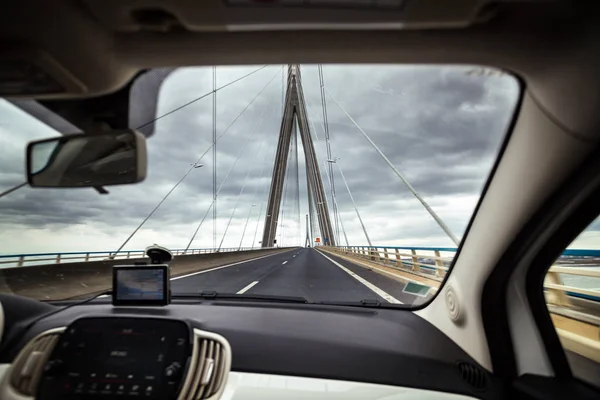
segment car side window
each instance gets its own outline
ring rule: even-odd
[[[597,375],[600,370],[600,216],[594,222],[573,241],[549,269],[544,279],[544,293],[547,307],[574,376],[591,384],[598,385],[600,375]]]

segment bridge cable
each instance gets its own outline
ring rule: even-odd
[[[286,202],[293,201],[291,208],[291,212],[292,218],[287,219],[293,221],[297,220],[298,227],[300,227],[299,200],[299,179],[298,156],[298,141],[297,124],[294,123],[292,131],[290,148],[289,150],[286,174],[286,178],[282,210],[280,244],[289,239],[295,240],[295,233],[293,230],[290,234],[285,228]],[[291,186],[289,193],[287,188]],[[286,232],[289,236],[285,236]],[[288,220],[288,227],[290,224]]]
[[[340,225],[345,239],[346,245],[347,246],[349,247],[350,246],[349,243],[345,228],[343,224],[343,221],[340,214],[339,219]]]
[[[425,208],[440,227],[455,244],[459,246],[460,242],[450,229],[420,195],[416,191],[413,187],[371,139],[367,134],[348,113],[341,105],[331,94],[326,88],[326,92],[363,135],[394,172],[402,181],[417,199]]]
[[[136,128],[138,130],[143,128],[155,122],[188,106],[202,99],[207,97],[217,91],[221,90],[238,82],[269,66],[270,65],[265,65],[249,73],[226,84],[217,88],[213,88],[213,90],[186,103],[174,109],[151,120],[141,125]]]
[[[310,229],[311,237],[310,239],[312,244],[316,237],[321,237],[320,232],[317,228],[317,221],[314,201],[313,194],[314,189],[310,187],[310,180],[308,176],[308,170],[307,172],[307,183],[308,205],[309,213]],[[313,143],[317,143],[319,139],[318,134],[314,126],[313,120],[310,117],[309,109],[307,106],[307,118],[311,127],[311,135],[315,135],[317,141],[313,140]],[[319,173],[322,178],[322,172],[319,168]]]
[[[311,240],[311,244],[315,239],[316,237],[320,237],[320,232],[317,226],[318,226],[316,219],[316,213],[315,208],[314,201],[312,197],[312,188],[311,190],[311,194],[308,199],[309,203],[309,216],[310,222]],[[309,185],[308,181],[306,185]]]
[[[251,204],[242,235],[242,236],[238,250],[238,252],[241,248],[245,234],[248,222],[249,221],[252,209],[255,205],[254,200],[256,196],[258,186],[256,184],[252,199]],[[219,249],[220,249],[224,238],[226,233],[228,229],[238,204],[239,198],[243,191],[249,174],[251,170],[249,170],[247,175],[244,181],[244,184],[236,202],[236,206],[235,206],[224,234]],[[264,157],[260,171],[259,181],[262,180],[263,175],[265,167],[267,163],[267,157]],[[273,117],[275,113],[275,108],[273,108],[266,126],[271,122]],[[261,150],[264,143],[264,139],[260,145],[259,150]],[[258,152],[254,154],[257,156]]]
[[[322,64],[318,64],[318,69],[320,88],[323,119],[323,123],[326,145],[327,159],[332,159],[330,137],[329,127],[328,123],[327,106],[324,81]],[[327,171],[330,181],[331,187],[332,205],[336,236],[336,240],[339,237],[338,211],[336,202],[333,200],[335,197],[335,184],[333,166],[329,164],[327,167]]]
[[[335,206],[338,211],[338,217],[341,227],[347,246],[349,246],[349,242],[347,238],[346,232],[344,228],[340,213],[339,212],[339,207],[336,196],[334,191],[332,191],[332,196],[333,202]],[[313,121],[310,117],[310,115],[308,115],[311,126],[317,140],[319,140],[319,137]],[[332,182],[327,173],[327,176],[330,189],[332,188]],[[325,169],[327,168],[329,163],[325,159],[324,163]],[[325,132],[325,125],[321,122],[321,127]],[[308,107],[307,108],[307,114],[309,114]]]
[[[253,209],[256,205],[254,203],[258,190],[259,184],[255,185],[253,194],[248,213],[242,234],[239,247],[238,246],[238,251],[241,250],[245,234],[251,215]],[[265,167],[267,164],[268,157],[265,157],[263,160],[258,181],[259,183],[261,182],[264,174]],[[268,151],[267,154],[271,153],[271,151]],[[260,217],[260,212],[259,215]]]
[[[341,227],[345,240],[347,246],[349,246],[349,242],[347,237],[346,232],[344,228],[341,216],[338,212],[338,216]],[[333,200],[335,205],[337,206],[337,198],[334,194],[333,196]],[[330,164],[331,163],[326,160],[324,163],[326,164]],[[365,236],[366,234],[366,229],[365,231]],[[350,193],[349,190],[348,188],[348,192]],[[357,213],[358,215],[358,211],[357,209]],[[360,220],[360,215],[359,218]],[[368,240],[368,235],[367,238]]]
[[[266,197],[267,192],[267,188],[270,188],[270,183],[269,183],[263,187],[263,189],[261,197],[262,199],[260,208],[258,213],[257,218],[254,235],[251,247],[251,249],[253,249],[256,242],[256,239],[258,230],[260,223],[263,208],[264,208]],[[272,159],[274,159],[276,155],[277,147],[277,143],[273,148],[273,152]],[[266,212],[265,210],[265,218],[267,217]],[[266,157],[265,161],[268,159]]]
[[[322,237],[322,233],[320,230],[320,226],[317,222],[317,219],[315,215],[316,209],[315,199],[311,198],[309,200],[309,212],[311,224],[311,229],[315,238],[318,237]],[[307,118],[311,127],[310,131],[312,136],[314,134],[316,141],[312,140],[315,143],[321,140],[320,139],[312,118],[310,116],[310,111],[309,102],[305,100],[306,104]],[[327,174],[327,168],[323,169],[319,168],[319,173],[321,176],[321,180],[324,181],[322,178],[323,172],[328,176],[329,186],[331,192],[331,180]],[[333,202],[337,205],[335,198]],[[297,78],[301,80],[301,76]],[[322,124],[323,129],[324,131],[324,127]]]
[[[221,248],[231,223],[239,204],[239,201],[243,193],[248,179],[253,169],[249,168],[244,179],[242,186],[236,200],[234,207],[232,211],[228,222],[225,229],[220,243],[217,251],[220,251]],[[252,159],[252,163],[254,166],[254,162],[257,156],[259,155],[264,143],[264,140],[261,142],[259,147],[255,153]]]
[[[134,230],[118,249],[117,252],[121,251],[123,248],[142,227],[166,200],[171,194],[199,164],[204,157],[213,147],[214,143],[212,143],[196,161],[194,164],[189,164],[191,165],[187,172],[180,179],[166,194],[159,202],[156,206],[140,224]],[[232,121],[220,135],[217,139],[217,142],[224,136],[235,123],[245,112],[271,83],[277,75],[277,72],[271,79],[254,97],[236,117]]]
[[[294,129],[293,148],[293,159],[294,161],[292,165],[293,185],[294,202],[293,207],[293,213],[297,227],[297,242],[298,246],[301,242],[301,234],[300,211],[300,205],[299,170],[298,145],[298,139],[297,126],[296,124]]]
[[[373,247],[370,239],[368,235],[367,231],[353,197],[350,189],[346,179],[344,175],[340,165],[337,159],[328,161],[331,164],[336,163],[339,172],[345,185],[352,203],[354,209],[356,213],[368,243],[370,247]]]
[[[244,152],[252,137],[251,133],[246,140],[240,152],[232,165],[228,171],[224,179],[221,183],[216,193],[217,197],[228,179],[233,169],[234,168]],[[187,252],[191,244],[195,238],[206,217],[208,213],[212,208],[215,203],[213,199],[202,219],[197,227],[188,244],[184,252]],[[270,103],[263,110],[257,121],[254,126],[251,132],[255,132],[263,115]]]
[[[5,192],[0,193],[0,198],[13,192],[27,185],[27,182],[23,182],[23,183],[16,185],[9,189],[4,191]]]
[[[341,216],[338,211],[337,217],[338,217],[345,240],[347,246],[349,246],[349,242],[343,224]],[[333,202],[337,209],[339,210],[336,193],[334,192],[333,191],[332,196]],[[329,175],[327,175],[330,187],[330,189],[332,185],[332,181],[329,179]],[[327,167],[329,163],[327,159],[324,162],[325,167]]]
[[[216,131],[217,119],[217,108],[216,85],[217,81],[216,72],[216,66],[213,66],[213,77],[212,81],[213,85],[213,93],[212,116],[212,136],[213,140],[212,155],[212,180],[213,202],[212,213],[213,231],[213,251],[216,247],[217,233],[217,191],[217,135]]]
[[[263,189],[263,192],[261,198],[264,198],[261,202],[261,206],[258,213],[257,218],[253,240],[252,242],[251,249],[253,249],[255,244],[256,240],[257,233],[260,222],[262,211],[264,207],[266,193],[267,189],[267,185],[265,185]]]
[[[286,204],[288,197],[288,189],[290,177],[290,170],[289,166],[292,153],[291,148],[290,149],[287,156],[286,169],[284,177],[285,183],[284,181],[283,198],[282,204],[279,215],[274,217],[280,218],[276,221],[279,222],[279,243],[281,246],[283,238],[285,229],[284,223],[286,211]]]
[[[344,236],[345,241],[347,246],[349,246],[349,242],[347,236],[340,213],[338,212],[338,216],[340,225]],[[332,197],[335,205],[339,211],[339,207],[337,202],[337,198],[334,192]],[[312,128],[318,141],[318,137],[316,129],[312,120],[309,120],[312,125]],[[326,164],[331,164],[329,160],[337,161],[337,156],[332,159],[326,160],[323,162]],[[370,242],[367,232],[363,224],[363,230],[368,241]],[[356,212],[362,225],[362,221],[359,213],[357,208],[355,207]],[[347,184],[346,187],[352,200],[352,195]],[[325,131],[325,126],[321,123],[321,128]],[[330,188],[332,184],[331,180],[329,180]],[[338,163],[338,168],[341,168],[339,164]],[[342,176],[344,179],[345,182],[345,178]]]
[[[341,216],[338,212],[338,217],[342,232],[344,236],[345,240],[347,246],[349,246],[349,243],[344,226],[342,220]],[[334,195],[333,196],[333,202],[336,206],[337,208],[338,204],[337,201],[337,197]],[[327,175],[330,186],[331,188],[331,180],[329,179],[329,175]],[[326,161],[324,161],[324,166],[327,167],[328,162]]]
[[[251,135],[249,135],[240,152],[232,165],[228,171],[224,179],[221,183],[216,193],[218,197],[218,195],[222,189],[224,185],[228,179],[233,169],[241,157],[250,141]],[[206,218],[209,212],[212,208],[215,203],[213,199],[207,210],[195,231],[187,246],[185,250],[186,251],[188,250],[196,235]],[[253,132],[258,125],[258,120],[254,127]],[[261,114],[260,119],[266,109],[266,107]]]
[[[210,95],[213,92],[211,91],[184,104],[170,111],[147,122],[141,125],[136,128],[138,130],[143,128],[153,123],[158,120],[184,108]],[[216,89],[218,91],[238,82],[251,75],[269,66],[265,65],[231,82]],[[27,182],[23,182],[1,193],[0,194],[0,198],[13,192],[27,185]]]

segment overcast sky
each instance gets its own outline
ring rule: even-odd
[[[411,66],[324,66],[325,86],[456,234],[461,238],[504,137],[518,97],[518,84],[511,76],[471,74],[471,67]],[[153,135],[148,140],[149,163],[147,180],[137,185],[107,187],[111,194],[102,196],[91,189],[34,189],[26,187],[0,199],[0,252],[8,254],[52,251],[115,250],[212,143],[212,99],[211,95],[158,121]],[[217,134],[221,134],[262,89],[261,93],[223,135],[217,146],[217,185],[226,178],[218,198],[217,245],[219,245],[234,210],[222,247],[239,247],[245,225],[243,246],[257,245],[262,235],[265,209],[282,111],[282,66],[269,66],[217,93]],[[332,151],[343,171],[372,243],[382,245],[452,246],[452,243],[331,98],[326,99]],[[202,160],[203,168],[194,169],[128,244],[125,249],[142,249],[154,242],[172,248],[185,248],[212,201],[212,154],[210,150]],[[0,192],[24,181],[24,147],[28,141],[58,134],[5,101],[0,101]],[[170,74],[159,91],[158,116],[212,90],[212,68],[182,68]],[[279,238],[283,244],[304,244],[304,216],[307,212],[306,182],[302,147],[299,139],[299,188],[289,179]],[[324,183],[331,203],[329,184],[324,168],[326,152],[317,66],[302,66],[302,81]],[[350,244],[367,244],[344,183],[337,170],[334,177],[340,216]],[[191,247],[198,248],[213,247],[212,211],[208,213]],[[258,68],[250,67],[217,67],[217,86],[222,86]],[[296,206],[294,191],[298,190],[300,201]],[[342,234],[337,241],[346,244]]]

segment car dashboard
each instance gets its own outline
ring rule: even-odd
[[[303,304],[287,304],[238,301],[178,301],[163,307],[115,307],[106,299],[98,299],[86,304],[50,305],[21,297],[1,295],[5,317],[0,360],[5,367],[0,384],[0,398],[7,400],[133,398],[162,399],[283,399],[288,398],[359,399],[433,399],[500,398],[502,393],[495,377],[482,368],[441,332],[412,312],[401,310]]]

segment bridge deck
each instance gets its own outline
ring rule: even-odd
[[[203,290],[214,290],[218,292],[233,293],[261,294],[302,297],[311,302],[358,302],[362,300],[378,300],[383,303],[411,304],[417,297],[403,292],[404,285],[396,280],[357,265],[336,255],[326,254],[316,250],[301,248],[237,265],[173,279],[171,286],[172,292],[197,292]]]

